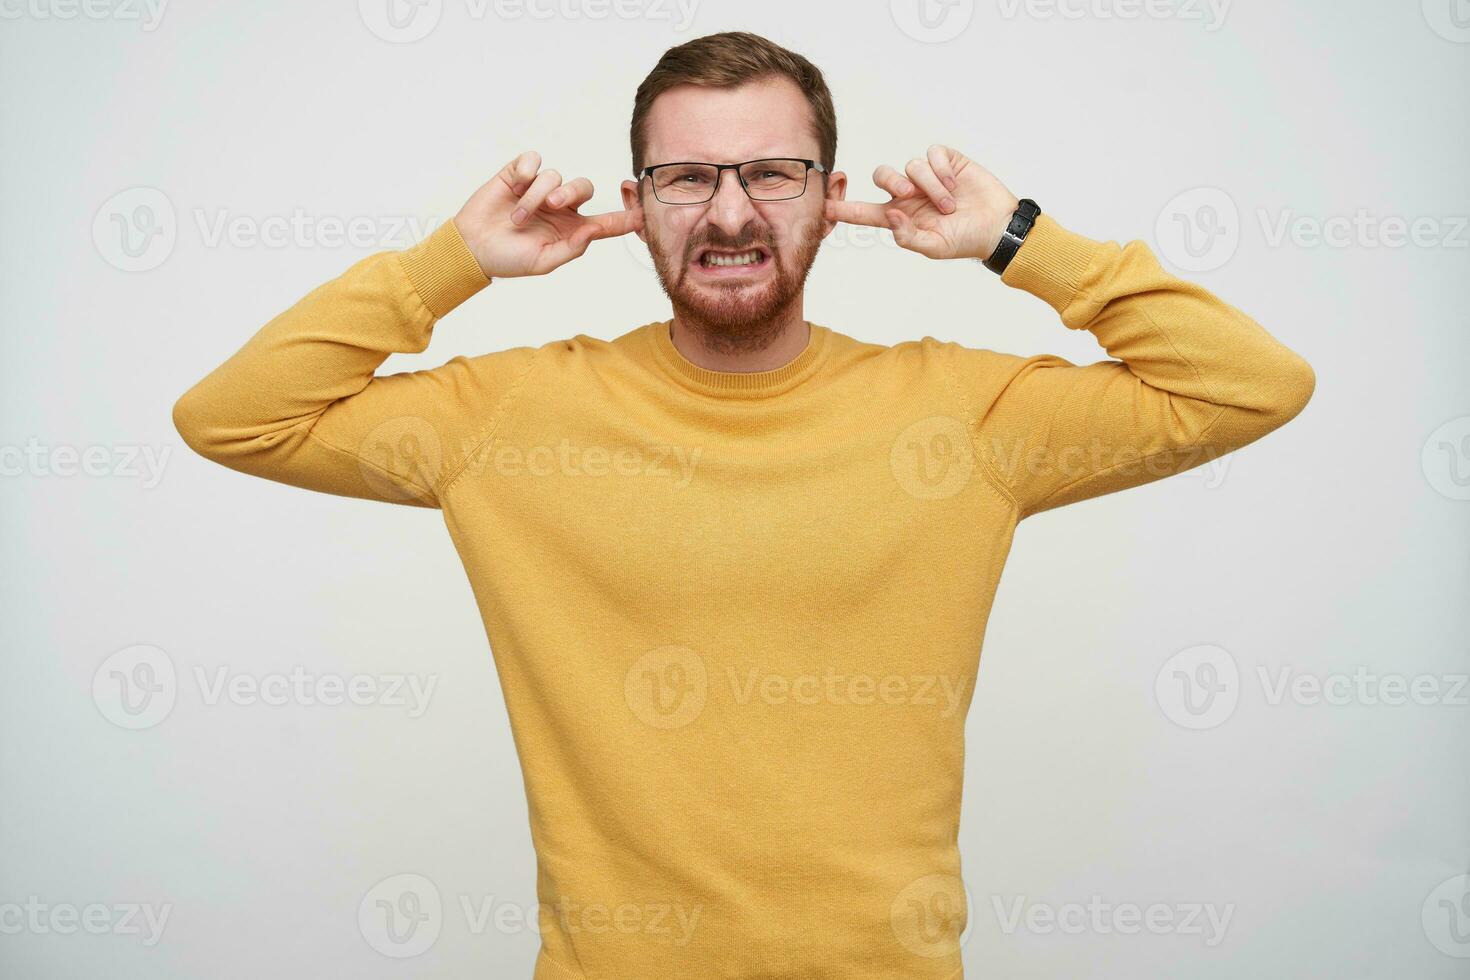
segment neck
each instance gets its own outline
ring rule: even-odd
[[[809,327],[803,316],[799,301],[769,321],[747,332],[736,342],[719,332],[708,328],[686,314],[676,311],[670,325],[670,338],[676,350],[691,363],[710,371],[750,373],[775,370],[792,361],[806,349],[809,341]]]

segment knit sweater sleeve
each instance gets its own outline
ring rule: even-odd
[[[173,408],[173,422],[188,446],[207,458],[244,473],[321,492],[437,508],[440,491],[474,447],[492,431],[500,409],[527,373],[534,349],[514,348],[473,358],[455,357],[437,368],[376,376],[375,371],[392,352],[423,352],[437,321],[489,282],[452,222],[446,221],[424,240],[405,250],[380,252],[364,258],[269,321],[235,353],[181,396]]]
[[[1053,354],[1021,356],[948,344],[948,356],[969,408],[971,434],[982,465],[1017,507],[1019,518],[1176,474],[1246,445],[1296,417],[1313,394],[1316,376],[1310,365],[1245,314],[1203,288],[1168,274],[1144,242],[1099,242],[1070,231],[1042,213],[1001,279],[1042,299],[1059,314],[1064,327],[1089,331],[1112,358],[1081,366]]]

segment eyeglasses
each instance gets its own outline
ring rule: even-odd
[[[712,200],[717,191],[719,180],[725,170],[735,171],[745,192],[752,200],[765,202],[787,200],[800,197],[805,193],[808,172],[829,173],[821,164],[809,159],[785,158],[768,158],[733,164],[720,164],[696,162],[674,162],[645,167],[637,175],[640,181],[645,176],[650,177],[656,199],[665,204],[680,205],[702,204]]]

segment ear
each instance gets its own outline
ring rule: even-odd
[[[643,225],[647,218],[642,212],[642,205],[639,194],[641,181],[625,180],[620,185],[621,196],[625,210],[638,212],[640,216],[640,227],[634,232],[643,242],[647,242]]]
[[[825,200],[833,200],[840,201],[845,200],[845,195],[847,184],[847,176],[844,171],[834,171],[828,176]],[[836,227],[838,222],[834,220],[824,219],[824,225],[823,238],[827,237]]]

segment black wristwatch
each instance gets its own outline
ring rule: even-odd
[[[1020,247],[1041,212],[1036,202],[1030,199],[1021,199],[1009,223],[993,253],[982,263],[996,274],[1002,274]]]

